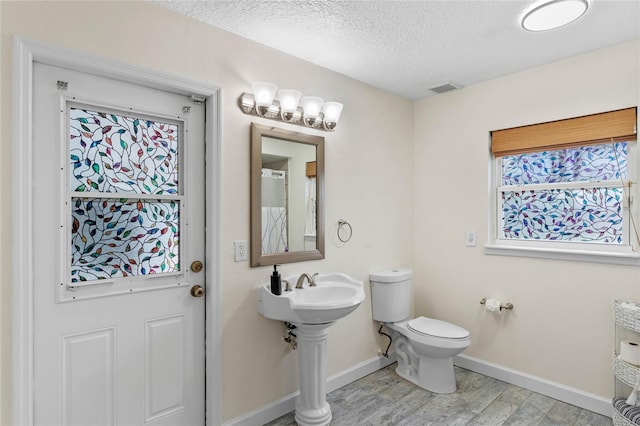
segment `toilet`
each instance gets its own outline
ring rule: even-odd
[[[398,375],[427,390],[437,393],[451,393],[456,391],[453,357],[470,345],[470,334],[466,329],[450,323],[422,316],[410,319],[413,272],[409,269],[399,268],[370,274],[371,295],[373,320],[383,323],[389,329],[398,364],[396,371]]]

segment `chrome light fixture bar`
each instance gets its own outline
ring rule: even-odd
[[[293,89],[278,89],[275,85],[265,82],[257,82],[252,84],[253,93],[243,93],[239,99],[239,105],[242,111],[247,114],[326,131],[334,131],[340,118],[343,106],[340,102],[325,102],[322,98],[315,96],[302,96],[301,92]]]

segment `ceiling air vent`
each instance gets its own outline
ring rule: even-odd
[[[448,82],[428,89],[438,94],[444,93],[450,91],[460,88],[461,87],[450,82]]]

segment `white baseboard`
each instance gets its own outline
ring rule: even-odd
[[[295,392],[251,412],[225,422],[222,426],[261,426],[274,420],[282,416],[295,409],[295,400],[300,392]],[[391,353],[388,358],[381,356],[375,357],[360,363],[355,366],[327,378],[327,392],[330,392],[359,379],[378,370],[387,366],[395,361],[395,354]]]
[[[455,365],[502,381],[522,387],[527,389],[553,398],[597,413],[606,416],[611,417],[612,413],[612,407],[610,399],[538,377],[521,372],[466,355],[461,354],[453,358]]]
[[[454,357],[454,363],[460,367],[506,382],[609,417],[612,415],[611,401],[603,397],[528,374],[462,354]],[[295,401],[299,393],[298,391],[288,395],[249,413],[225,422],[222,426],[261,426],[274,420],[295,409]],[[330,392],[370,374],[395,362],[395,353],[390,353],[388,358],[380,356],[369,359],[355,366],[327,378],[327,392]]]

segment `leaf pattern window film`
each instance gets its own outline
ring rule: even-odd
[[[627,142],[596,145],[552,151],[537,152],[503,157],[502,162],[502,185],[517,185],[542,184],[568,182],[597,182],[615,180],[623,180],[627,178]]]
[[[624,200],[623,180],[627,178],[628,146],[626,142],[615,143],[502,157],[501,221],[501,237],[507,239],[577,242],[590,242],[610,244],[624,244]],[[585,183],[577,188],[575,183]],[[531,184],[537,187],[528,189]]]
[[[139,118],[75,108],[70,108],[70,158],[71,166],[70,187],[72,191],[79,192],[96,191],[114,193],[161,194],[178,194],[178,125]]]
[[[141,276],[179,271],[180,213],[179,158],[179,125],[124,115],[72,107],[69,111],[69,144],[71,207],[71,283]]]
[[[179,271],[179,203],[175,201],[120,199],[98,199],[74,198],[72,213],[72,240],[71,281],[76,282],[162,273]]]
[[[593,242],[619,244],[623,243],[623,227],[622,206],[623,192],[621,188],[591,188],[587,189],[559,189],[516,191],[502,192],[502,230],[504,238],[532,240],[578,242]]]

